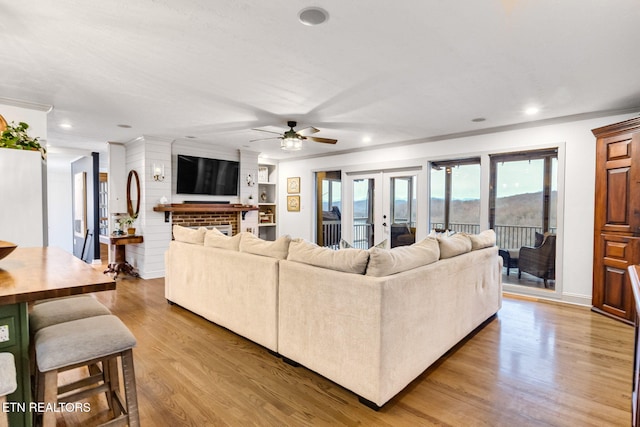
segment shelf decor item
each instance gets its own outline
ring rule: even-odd
[[[267,195],[266,190],[263,190],[260,195],[260,201],[264,203],[265,202],[267,201]]]
[[[288,178],[287,179],[287,193],[293,194],[297,194],[300,193],[300,177],[290,177]]]
[[[269,181],[269,177],[268,168],[266,167],[259,167],[258,170],[258,182],[261,183],[268,183]]]

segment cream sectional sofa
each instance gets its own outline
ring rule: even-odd
[[[496,313],[501,307],[501,276],[502,260],[495,245],[495,234],[490,230],[475,236],[459,235],[426,239],[411,246],[388,250],[373,248],[367,251],[356,249],[333,250],[295,239],[290,244],[286,236],[275,242],[262,242],[254,236],[243,233],[232,238],[216,236],[218,246],[237,240],[227,249],[177,241],[172,241],[166,256],[167,265],[166,290],[167,299],[234,331],[324,376],[357,394],[363,403],[375,408],[382,406],[467,335]]]

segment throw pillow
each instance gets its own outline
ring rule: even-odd
[[[353,248],[353,245],[345,240],[341,238],[339,245],[339,249],[344,249]],[[382,248],[386,248],[387,238],[376,245],[374,247]]]
[[[471,241],[472,246],[472,250],[475,250],[495,246],[496,242],[496,235],[494,230],[490,229],[482,231],[478,234],[472,235],[468,235]]]
[[[178,225],[173,225],[173,238],[177,241],[194,244],[203,245],[204,243],[205,234],[207,230],[204,226],[197,229],[194,229]]]
[[[364,274],[369,258],[369,254],[366,250],[354,248],[348,248],[337,251],[326,247],[321,247],[313,243],[300,239],[295,239],[291,241],[287,260],[343,272],[359,274]]]
[[[236,251],[239,251],[240,242],[242,237],[242,233],[239,233],[233,236],[228,236],[221,232],[217,228],[213,228],[205,233],[204,246],[212,247]]]
[[[374,247],[369,250],[369,261],[366,272],[367,276],[381,277],[409,270],[436,262],[440,256],[440,249],[437,239],[428,237],[421,241],[409,246],[401,246],[389,250]]]
[[[239,246],[240,252],[244,252],[264,256],[280,259],[286,259],[289,251],[289,245],[291,240],[288,235],[283,236],[274,241],[267,241],[263,240],[251,233],[241,233],[242,235]]]
[[[454,257],[471,251],[472,245],[470,238],[466,235],[462,233],[457,233],[450,236],[441,236],[437,238],[440,249],[440,258],[442,259]]]

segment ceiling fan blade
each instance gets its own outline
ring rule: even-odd
[[[298,134],[302,136],[305,136],[313,134],[319,132],[319,129],[316,128],[312,126],[309,126],[309,127],[302,129],[296,132]]]
[[[334,139],[324,138],[316,137],[312,137],[309,136],[304,138],[307,139],[317,142],[322,143],[332,144],[336,144],[338,140]]]
[[[251,140],[248,142],[253,142],[265,140],[280,139],[282,139],[282,137],[272,137],[270,138],[262,138]]]
[[[264,132],[271,133],[279,135],[282,135],[282,132],[277,132],[266,130],[255,128],[251,129],[251,130]]]

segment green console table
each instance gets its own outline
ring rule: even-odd
[[[0,261],[0,352],[12,352],[15,358],[18,389],[7,397],[10,426],[31,426],[34,413],[31,409],[32,396],[31,392],[28,349],[29,343],[28,304],[33,301],[100,291],[113,290],[117,287],[115,280],[88,265],[72,255],[59,248],[40,247],[36,248],[18,248],[8,256]]]

